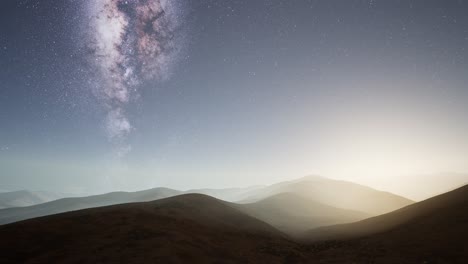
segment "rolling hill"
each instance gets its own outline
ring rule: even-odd
[[[145,203],[130,203],[82,210],[37,218],[0,226],[1,248],[0,263],[194,263],[406,263],[465,263],[468,258],[468,185],[458,189],[421,202],[410,205],[390,213],[353,223],[315,229],[305,233],[301,240],[291,241],[285,234],[268,224],[244,212],[265,206],[287,206],[302,199],[290,194],[277,195],[250,205],[240,205],[226,202],[201,194],[186,194]],[[258,216],[268,213],[268,208],[263,212],[257,212]],[[241,208],[252,205],[250,209]]]
[[[374,216],[392,211],[413,203],[413,201],[403,197],[390,193],[376,190],[365,186],[350,182],[331,179],[318,176],[308,176],[296,180],[283,182],[272,185],[250,192],[246,199],[239,201],[241,203],[249,203],[258,201],[279,193],[293,193],[322,204],[338,208],[362,212]]]
[[[254,263],[260,260],[270,263],[283,263],[287,261],[305,261],[298,245],[288,240],[277,230],[265,223],[247,215],[236,209],[228,203],[208,196],[197,194],[189,194],[143,203],[131,203],[83,210],[33,219],[11,224],[0,226],[0,246],[2,250],[0,263],[180,263],[212,263],[217,260],[226,263]]]
[[[297,206],[297,210],[285,210],[280,206],[274,206],[271,202],[286,202],[279,199],[272,199],[268,201],[261,202],[262,206],[270,203],[270,209],[276,212],[267,212],[263,210],[258,210],[259,214],[254,216],[264,220],[271,218],[268,214],[272,216],[277,213],[284,217],[288,214],[296,220],[292,221],[297,227],[290,229],[291,232],[302,231],[307,221],[311,220],[309,228],[318,227],[317,223],[324,223],[319,218],[324,217],[331,221],[330,223],[343,223],[360,219],[365,215],[371,216],[397,209],[413,202],[405,198],[390,193],[378,191],[367,187],[349,182],[339,181],[316,176],[306,177],[293,181],[283,182],[268,186],[261,186],[245,188],[217,189],[206,189],[190,190],[185,192],[164,188],[157,188],[135,192],[116,192],[100,195],[61,199],[50,202],[27,207],[0,209],[0,224],[5,224],[27,219],[81,209],[125,203],[149,201],[187,193],[198,193],[205,194],[229,201],[241,200],[240,203],[247,204],[246,208],[252,208],[256,206],[251,203],[259,202],[270,197],[284,193],[289,193],[296,196],[294,199],[303,201],[292,202],[288,205]],[[354,215],[358,212],[362,215],[357,217],[339,216],[343,212],[347,215]],[[268,221],[276,226],[284,226],[284,222]],[[306,212],[307,217],[298,215],[295,211],[301,211]],[[328,213],[312,216],[316,212],[323,210]],[[337,209],[333,214],[330,207]],[[307,210],[308,203],[312,205]],[[314,207],[320,208],[314,212]],[[327,205],[329,209],[322,208]],[[336,212],[343,209],[341,213]],[[252,210],[247,210],[252,214]]]
[[[156,188],[137,192],[115,192],[99,195],[84,197],[65,198],[49,202],[27,207],[8,208],[0,210],[0,224],[5,224],[32,218],[49,215],[71,211],[89,208],[125,203],[150,201],[168,197],[180,194],[180,191],[164,188]]]
[[[265,222],[266,222],[285,233],[295,237],[312,228],[327,225],[352,222],[369,217],[369,215],[361,212],[337,208],[322,204],[293,193],[281,193],[269,197],[257,202],[246,204],[241,204],[236,207],[242,211]]]
[[[316,248],[320,244],[323,249],[317,251],[315,255],[322,259],[334,260],[330,263],[340,263],[344,261],[360,263],[465,263],[468,259],[468,184],[455,190],[406,207],[393,212],[354,223],[320,228],[307,232],[304,237],[304,241],[328,240],[328,242],[319,243],[311,248]]]

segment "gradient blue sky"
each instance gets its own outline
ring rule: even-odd
[[[133,149],[123,157],[118,157],[104,130],[105,109],[89,88],[100,81],[90,77],[87,55],[79,48],[83,43],[83,1],[33,0],[26,1],[4,0],[0,6],[0,190],[20,189],[57,190],[65,192],[96,192],[143,189],[158,186],[180,188],[241,186],[269,183],[310,174],[318,174],[344,179],[374,182],[381,177],[387,181],[394,176],[449,171],[468,172],[468,1],[305,0],[185,1],[179,6],[184,14],[180,56],[166,80],[151,80],[142,84],[138,98],[131,101],[126,108],[134,129],[125,140]]]

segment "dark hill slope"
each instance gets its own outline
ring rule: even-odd
[[[458,189],[403,208],[393,212],[354,223],[315,229],[307,233],[306,240],[330,240],[326,242],[313,244],[312,248],[325,248],[325,250],[318,250],[315,255],[320,259],[328,261],[323,263],[340,263],[352,261],[359,263],[467,263],[468,259],[468,185]]]
[[[305,260],[297,249],[297,245],[284,238],[282,233],[265,223],[249,216],[234,208],[228,203],[204,195],[190,194],[159,200],[153,202],[125,204],[83,210],[28,220],[7,225],[0,226],[0,247],[2,251],[0,263],[212,263],[217,260],[223,263],[255,263],[261,260],[265,263],[277,263],[296,260]]]

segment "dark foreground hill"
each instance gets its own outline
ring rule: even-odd
[[[316,240],[329,240],[329,242],[317,243],[327,250],[321,250],[315,255],[321,259],[341,263],[353,261],[357,263],[468,263],[468,185],[458,189],[403,208],[393,212],[354,223],[321,228],[310,231],[305,236],[305,240],[311,241]]]
[[[225,263],[253,263],[260,260],[265,263],[282,263],[286,261],[305,261],[297,245],[285,238],[280,232],[263,222],[247,215],[232,207],[227,203],[208,196],[196,194],[188,194],[152,202],[125,204],[84,210],[27,220],[22,222],[0,226],[0,246],[1,250],[0,263],[211,263],[215,260],[221,260]]]
[[[307,233],[300,242],[291,241],[281,232],[264,222],[242,212],[235,205],[203,195],[195,194],[183,195],[145,203],[131,203],[83,210],[48,216],[0,226],[0,263],[468,263],[468,185],[451,192],[406,207],[390,213],[351,224],[316,229]]]

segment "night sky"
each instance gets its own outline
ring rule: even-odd
[[[200,187],[226,187],[262,184],[314,174],[352,180],[390,179],[394,176],[449,171],[468,172],[468,1],[386,0],[144,0],[3,0],[0,4],[0,190],[50,190],[74,193],[94,193],[115,190],[132,190],[163,186],[182,189]]]

